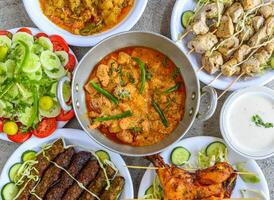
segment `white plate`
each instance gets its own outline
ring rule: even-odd
[[[255,161],[245,158],[236,153],[228,147],[228,158],[231,164],[236,164],[242,162],[246,162],[246,167],[248,170],[257,174],[261,180],[259,184],[248,184],[243,182],[238,176],[235,188],[232,194],[232,198],[241,198],[240,189],[252,189],[261,190],[266,196],[268,200],[270,200],[269,191],[266,180],[261,170]],[[193,137],[185,139],[172,146],[167,150],[160,155],[164,158],[165,162],[170,163],[169,157],[173,149],[178,146],[182,146],[188,149],[191,153],[190,163],[197,161],[197,155],[200,150],[205,147],[212,142],[216,141],[220,141],[225,142],[219,138],[203,136],[199,136],[197,137]],[[154,170],[147,170],[143,177],[139,188],[138,197],[141,198],[143,197],[146,190],[151,184],[156,174]]]
[[[7,141],[12,142],[12,141],[8,139],[7,135],[5,133],[1,133],[0,131],[0,140],[3,140]],[[40,30],[36,28],[26,27],[27,28],[31,30],[33,34],[34,35],[40,32],[43,32],[41,31]],[[62,122],[64,121],[58,121],[58,128],[63,128],[66,124],[69,121]],[[78,63],[77,57],[76,56],[72,50],[70,48],[70,52],[73,56],[74,54],[74,56],[76,60],[76,64],[75,69]],[[16,28],[8,30],[10,32],[14,34],[14,32],[15,34],[17,30],[21,28]],[[33,135],[32,137],[34,137]]]
[[[112,160],[115,165],[119,170],[120,174],[125,178],[125,185],[123,193],[121,195],[120,199],[133,199],[134,195],[132,180],[128,169],[124,167],[125,163],[121,156],[119,154],[113,153],[100,146],[90,139],[84,131],[75,129],[57,129],[53,135],[47,138],[42,139],[32,138],[27,141],[19,147],[17,149],[10,157],[6,163],[2,171],[0,178],[0,190],[6,183],[10,182],[8,175],[9,170],[12,165],[18,162],[21,162],[21,154],[27,150],[32,150],[39,151],[41,146],[45,144],[51,143],[60,138],[64,138],[66,145],[80,145],[92,151],[103,150],[108,152]]]
[[[184,11],[189,10],[193,10],[195,7],[195,0],[177,0],[174,6],[171,18],[171,22],[170,26],[171,30],[171,36],[173,41],[177,41],[179,35],[181,35],[184,31],[181,24],[181,16]],[[261,86],[266,84],[274,80],[274,70],[270,70],[259,76],[242,78],[232,86],[230,90],[235,90],[251,86]],[[183,41],[176,42],[181,49],[187,56],[196,72],[201,66],[201,60],[199,55],[195,53],[190,54],[192,55],[187,55],[187,53],[189,50],[186,45],[188,40],[190,40],[191,36],[187,36]],[[222,76],[211,84],[212,87],[223,90],[227,88],[229,85],[236,77],[232,77],[230,78]],[[208,84],[216,77],[218,73],[214,75],[211,75],[202,70],[202,71],[198,72],[197,74],[199,78],[203,83]]]
[[[40,6],[39,0],[23,0],[24,5],[27,12],[29,16],[36,25],[47,34],[57,34],[62,36],[70,45],[77,46],[93,46],[102,40],[110,36],[121,32],[130,30],[138,21],[142,15],[146,7],[148,0],[136,0],[133,7],[127,17],[121,22],[117,25],[111,29],[94,35],[88,36],[75,35],[59,27],[49,20],[43,13]]]

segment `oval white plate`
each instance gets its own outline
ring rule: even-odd
[[[248,184],[243,182],[239,176],[237,179],[236,185],[232,194],[232,198],[240,198],[242,197],[239,191],[241,189],[252,189],[261,190],[266,196],[268,200],[270,200],[269,191],[265,178],[261,170],[255,161],[245,158],[236,153],[228,147],[228,158],[231,164],[236,164],[242,162],[246,162],[246,167],[248,170],[257,174],[261,180],[259,184]],[[167,150],[160,154],[165,159],[165,162],[170,163],[169,157],[173,149],[178,146],[182,146],[188,149],[191,153],[190,163],[197,161],[197,155],[200,150],[205,147],[212,142],[216,141],[220,141],[225,142],[219,138],[204,136],[199,136],[197,137],[193,137],[185,139],[172,146]],[[143,177],[139,188],[138,197],[141,198],[143,197],[146,190],[151,184],[156,174],[154,170],[147,170]]]
[[[187,10],[193,10],[195,7],[195,0],[177,0],[175,4],[172,12],[170,28],[171,30],[171,36],[173,41],[177,41],[178,37],[184,32],[184,30],[181,24],[181,14]],[[274,80],[274,70],[268,70],[263,74],[259,76],[242,78],[231,87],[230,90],[235,90],[251,86],[261,86],[266,84]],[[176,43],[186,55],[196,72],[201,66],[201,56],[195,53],[188,55],[189,50],[186,45],[188,40],[190,40],[191,36],[187,36],[183,41],[178,41]],[[211,84],[212,87],[222,90],[225,90],[229,85],[237,77],[226,77],[222,76]],[[219,74],[211,75],[202,70],[197,73],[197,75],[202,83],[208,84]]]
[[[92,151],[103,150],[108,152],[112,160],[115,165],[119,170],[120,174],[125,178],[125,187],[123,192],[120,197],[120,199],[133,199],[134,195],[132,180],[128,169],[124,167],[125,163],[121,156],[119,154],[113,153],[100,146],[90,139],[84,131],[75,129],[58,129],[53,135],[47,138],[42,139],[32,138],[27,141],[19,147],[17,149],[10,157],[6,163],[2,171],[0,178],[0,190],[6,183],[10,182],[8,175],[9,170],[12,165],[18,162],[21,162],[21,157],[22,153],[28,150],[32,150],[39,151],[41,146],[49,143],[53,142],[59,138],[64,138],[66,145],[76,145],[83,146],[84,148],[92,150]]]
[[[89,36],[85,36],[77,35],[71,33],[59,27],[52,22],[44,15],[42,11],[38,0],[23,0],[24,5],[27,12],[29,16],[36,25],[44,32],[48,34],[57,34],[62,36],[70,45],[77,46],[93,46],[102,40],[110,36],[121,32],[130,30],[138,21],[142,15],[146,7],[148,0],[136,0],[132,9],[126,18],[121,22],[117,25],[111,29],[104,32]]]
[[[5,133],[1,133],[0,131],[0,139],[3,140],[11,142],[14,142],[10,140],[9,140],[6,134]],[[36,28],[26,27],[25,27],[26,28],[30,29],[32,31],[33,35],[38,34],[36,33],[43,32]],[[58,128],[61,128],[65,126],[68,121],[62,122],[64,121],[58,121]],[[70,48],[70,53],[73,54],[76,60],[76,63],[75,70],[78,64],[78,61],[76,56],[72,50]],[[10,32],[14,34],[18,29],[22,28],[21,26],[20,28],[16,28],[8,30]],[[34,137],[33,135],[32,137]]]

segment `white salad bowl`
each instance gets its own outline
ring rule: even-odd
[[[40,6],[39,0],[23,0],[24,5],[27,12],[32,21],[38,26],[40,30],[50,35],[53,34],[57,34],[63,37],[70,45],[77,46],[87,47],[88,46],[93,46],[102,40],[110,36],[121,32],[130,30],[138,21],[141,17],[146,7],[148,0],[135,0],[133,7],[127,16],[119,24],[108,30],[103,32],[88,36],[75,35],[59,27],[48,19],[43,13]]]

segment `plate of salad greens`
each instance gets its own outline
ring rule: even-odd
[[[185,139],[175,144],[161,154],[161,155],[166,163],[172,164],[187,170],[192,169],[204,169],[214,165],[219,162],[227,162],[233,166],[236,171],[243,172],[251,172],[249,173],[244,173],[238,176],[231,198],[255,198],[259,200],[270,200],[269,191],[266,180],[258,164],[253,160],[245,158],[236,153],[225,144],[223,140],[215,137],[203,136],[198,136]],[[139,189],[138,198],[149,199],[163,199],[163,191],[159,179],[156,174],[155,170],[147,170],[142,179]]]
[[[71,77],[71,74],[77,64],[77,60],[75,56],[64,39],[57,35],[48,35],[35,28],[17,28],[10,30],[0,30],[0,139],[21,143],[33,136],[40,138],[48,137],[59,127],[63,127],[67,121],[74,117],[74,113],[73,109],[65,112],[61,107],[57,97],[58,81],[65,76]],[[69,103],[71,95],[70,89],[70,85],[67,81],[63,86],[62,93],[65,101]]]

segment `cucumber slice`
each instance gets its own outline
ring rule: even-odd
[[[28,150],[24,152],[21,157],[22,162],[25,162],[31,160],[36,160],[37,154],[38,153],[32,150]]]
[[[7,68],[5,64],[5,63],[0,62],[0,83],[2,83],[8,78],[7,73]]]
[[[15,183],[17,180],[17,174],[18,170],[22,165],[22,163],[15,163],[10,169],[9,171],[9,175],[10,181]]]
[[[71,97],[71,85],[67,82],[65,82],[63,88],[63,94],[65,102],[69,101],[69,100]],[[54,83],[52,86],[50,91],[54,96],[55,98],[57,95],[57,83]]]
[[[38,71],[41,66],[40,60],[38,56],[34,54],[33,53],[30,57],[30,61],[29,59],[28,64],[23,67],[23,71],[27,73],[32,73]]]
[[[194,12],[190,10],[189,10],[187,11],[186,11],[182,14],[181,19],[181,23],[184,29],[185,28],[186,28],[189,24],[191,20],[194,15]]]
[[[62,66],[66,66],[68,64],[69,60],[69,56],[67,52],[63,51],[56,51],[55,53],[59,58],[61,62]]]
[[[191,154],[186,148],[182,147],[176,147],[176,149],[175,147],[171,153],[170,158],[170,159],[172,163],[173,164],[179,166],[183,165],[190,159],[191,155]]]
[[[98,156],[98,157],[102,163],[105,163],[106,160],[110,161],[111,160],[109,155],[106,151],[102,150],[99,150],[94,153]]]
[[[28,126],[30,125],[29,122],[31,118],[33,110],[32,107],[26,107],[23,111],[19,111],[18,116],[18,121],[22,123],[23,125]]]
[[[34,80],[38,81],[42,79],[42,75],[43,75],[41,66],[38,70],[32,73],[27,73],[27,76],[32,80]]]
[[[0,117],[2,117],[6,115],[6,102],[5,101],[0,99]]]
[[[44,50],[44,49],[38,42],[34,42],[33,46],[32,47],[31,52],[37,55],[41,55],[41,54]]]
[[[54,104],[50,110],[46,110],[48,111],[39,108],[39,114],[44,117],[51,118],[57,117],[61,112],[61,108],[59,104],[60,103],[54,102]]]
[[[208,146],[207,146],[205,151],[207,156],[211,157],[215,155],[215,156],[218,155],[219,152],[222,151],[220,152],[225,152],[227,148],[225,144],[221,142],[217,141],[215,142],[210,143]]]
[[[57,68],[52,70],[44,70],[44,71],[48,77],[54,79],[58,79],[66,75],[66,72],[64,68],[62,67]]]
[[[40,44],[43,48],[45,50],[53,51],[53,45],[49,38],[45,37],[44,38],[43,36],[38,39],[38,44]]]
[[[154,191],[153,186],[152,184],[151,186],[149,186],[145,192],[145,195],[153,195],[153,189]]]
[[[14,200],[14,199],[17,195],[19,191],[19,189],[14,183],[10,182],[3,186],[2,191],[1,189],[1,194],[2,200]]]
[[[272,69],[274,69],[274,55],[271,59],[270,64]]]
[[[7,45],[6,45],[1,46],[0,44],[0,61],[2,62],[7,58],[9,49]]]
[[[33,46],[34,40],[33,36],[27,33],[23,32],[17,32],[19,33],[15,33],[13,36],[12,40],[16,45],[17,41],[19,41],[20,40],[24,42],[31,48]]]
[[[14,75],[15,70],[16,66],[16,64],[14,60],[8,59],[5,63],[7,70],[7,74],[8,78],[12,78]]]
[[[4,35],[1,35],[0,38],[0,46],[5,46],[5,44],[8,48],[12,48],[11,47],[12,42],[10,38]]]
[[[49,70],[58,69],[61,67],[61,62],[58,56],[54,53],[48,50],[43,52],[42,53],[40,57],[41,62],[43,67],[44,67],[45,70]]]

